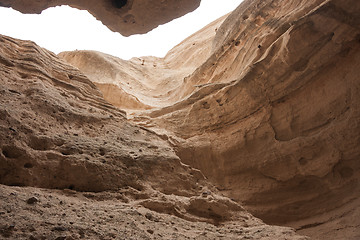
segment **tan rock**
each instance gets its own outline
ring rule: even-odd
[[[132,110],[147,109],[169,106],[180,99],[176,89],[181,88],[186,81],[187,76],[193,73],[211,54],[212,40],[215,36],[215,31],[225,19],[226,15],[210,24],[208,27],[189,37],[175,47],[163,58],[149,57],[133,58],[128,61],[102,53],[94,51],[81,51],[63,52],[59,54],[59,57],[76,67],[88,77],[93,82],[97,85],[104,95],[105,99],[114,105],[122,109]]]
[[[187,177],[195,178],[189,174],[193,171],[181,163],[169,144],[151,132],[127,122],[124,112],[107,103],[103,98],[99,90],[82,73],[59,59],[52,53],[30,42],[17,40],[1,35],[1,48],[0,52],[2,66],[1,77],[1,126],[3,136],[0,140],[1,152],[0,157],[1,163],[0,182],[7,185],[34,186],[48,188],[68,188],[76,190],[97,192],[107,190],[112,190],[125,186],[131,186],[135,188],[143,188],[142,178],[154,178],[157,186],[163,189],[168,188],[162,181],[170,183],[172,178],[180,170],[178,177],[183,185],[182,191],[191,190],[193,185],[187,182]],[[159,177],[158,173],[163,170],[168,176]],[[167,169],[174,169],[170,174]]]
[[[298,235],[290,228],[267,225],[247,212],[237,203],[225,197],[220,196],[214,186],[208,184],[200,171],[182,163],[169,143],[151,130],[130,123],[125,116],[125,112],[111,105],[104,100],[101,93],[89,79],[78,70],[64,62],[55,55],[31,42],[19,40],[0,35],[0,188],[0,237],[10,239],[105,239],[109,238],[126,239],[151,239],[150,235],[165,239],[221,238],[237,239],[241,236],[257,235],[259,239],[308,239]],[[176,226],[171,228],[170,221]]]
[[[359,222],[345,212],[349,210],[358,212],[356,205],[359,195],[359,158],[360,154],[359,103],[359,90],[360,42],[360,3],[354,0],[324,0],[302,1],[266,0],[249,0],[243,2],[220,26],[210,25],[180,44],[164,58],[176,63],[186,55],[185,59],[195,59],[199,56],[199,62],[189,62],[188,68],[194,67],[192,71],[183,70],[185,77],[174,74],[176,88],[158,84],[166,94],[139,98],[142,103],[153,106],[151,110],[129,113],[128,117],[138,124],[151,128],[170,142],[183,162],[201,170],[224,194],[242,203],[254,214],[269,223],[290,224],[314,235],[316,231],[312,227],[322,225],[332,227],[325,232],[315,234],[325,239],[339,239],[346,235],[349,239],[359,237],[357,229]],[[186,52],[195,39],[206,39],[206,54]],[[345,222],[340,231],[332,221]],[[163,106],[150,104],[154,101],[163,102]],[[314,227],[323,231],[326,227]],[[165,59],[156,59],[159,63]]]
[[[254,229],[263,224],[247,213],[239,204],[267,223],[292,226],[315,239],[359,239],[359,201],[360,111],[359,107],[360,25],[360,3],[355,0],[322,0],[300,1],[270,0],[245,0],[234,12],[194,34],[177,46],[163,59],[148,57],[126,61],[101,53],[89,51],[66,52],[58,55],[79,69],[71,67],[46,51],[28,43],[5,37],[1,46],[0,62],[4,69],[1,73],[2,108],[0,118],[3,133],[0,158],[2,164],[1,183],[51,188],[70,188],[83,191],[93,191],[88,196],[100,200],[116,197],[127,204],[134,204],[155,212],[144,213],[146,220],[155,222],[161,218],[157,214],[169,214],[186,220],[186,224],[194,223],[194,229],[205,224],[223,224],[220,235],[185,235],[190,238],[209,239],[247,237],[268,239],[297,238],[289,228],[279,235],[263,234],[255,235]],[[99,88],[107,101],[127,111],[127,120],[123,111],[107,103],[98,90]],[[156,234],[156,230],[146,227],[139,233]],[[17,189],[4,186],[4,193]],[[61,180],[52,180],[53,175],[61,176]],[[232,200],[219,195],[217,189]],[[3,232],[7,234],[12,227],[8,226]],[[279,228],[271,227],[272,231],[278,232]],[[233,223],[237,230],[229,228]]]

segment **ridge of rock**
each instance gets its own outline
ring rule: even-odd
[[[267,225],[247,212],[237,203],[226,197],[221,196],[216,188],[207,182],[200,171],[182,163],[165,137],[128,121],[125,116],[125,112],[114,107],[105,101],[97,87],[80,71],[60,59],[55,55],[31,42],[0,35],[0,166],[0,236],[9,239],[102,239],[106,238],[131,239],[152,239],[154,234],[164,239],[215,238],[224,237],[231,239],[253,235],[261,239],[284,239],[304,240],[308,238],[297,235],[292,228]],[[169,227],[170,222],[177,227]]]
[[[166,135],[182,162],[202,171],[204,175],[226,195],[242,203],[253,214],[268,223],[277,224],[288,224],[321,239],[338,239],[346,236],[350,239],[359,237],[357,216],[360,207],[355,207],[360,195],[359,182],[360,133],[359,124],[359,91],[360,41],[360,2],[353,0],[314,0],[310,1],[258,0],[246,0],[224,20],[205,28],[180,44],[168,56],[175,62],[181,60],[181,49],[185,50],[196,39],[207,39],[205,49],[212,49],[200,57],[202,64],[195,63],[192,72],[184,71],[185,77],[174,74],[172,79],[179,84],[172,90],[165,83],[162,90],[168,94],[156,96],[156,101],[163,101],[165,106],[159,105],[147,110],[128,111],[128,118],[140,125],[150,128],[159,134]],[[152,103],[154,96],[148,95],[151,99],[138,98],[144,104]],[[335,221],[342,221],[345,227],[338,231]],[[196,59],[198,52],[193,52],[186,59]],[[348,215],[349,207],[356,213]],[[323,229],[318,233],[313,229]],[[315,216],[322,216],[321,221]],[[159,58],[155,63],[164,60]],[[72,60],[66,59],[76,66]]]
[[[126,61],[94,51],[62,52],[58,57],[32,43],[1,36],[0,55],[1,104],[0,127],[2,134],[0,140],[0,183],[10,186],[1,185],[3,209],[0,214],[11,220],[11,208],[34,197],[38,200],[30,207],[40,207],[38,212],[46,212],[40,203],[44,201],[53,206],[46,191],[42,191],[37,187],[48,188],[49,192],[66,201],[74,201],[61,194],[74,194],[78,206],[86,203],[96,210],[97,203],[107,210],[119,198],[123,209],[135,208],[147,219],[175,219],[186,235],[175,235],[180,238],[217,239],[221,236],[230,239],[246,238],[267,239],[305,239],[291,229],[265,225],[251,213],[270,224],[279,224],[294,227],[301,234],[308,235],[315,239],[359,239],[360,163],[360,98],[359,94],[360,38],[360,2],[355,0],[245,0],[236,10],[189,37],[169,52],[165,58],[143,57]],[[135,217],[131,229],[151,239],[154,229],[145,230],[135,222],[142,218]],[[0,233],[4,236],[13,232],[14,226],[2,224]],[[108,232],[113,223],[106,223],[107,229],[87,233],[92,237]],[[206,223],[221,227],[225,232],[219,235]],[[207,227],[210,238],[198,232],[200,227]],[[183,226],[191,222],[195,222],[194,231]],[[164,234],[169,239],[175,233],[174,229]],[[93,204],[86,200],[87,196],[98,202]],[[35,187],[37,188],[18,188],[10,185]],[[20,236],[18,228],[12,236]],[[30,218],[35,219],[39,216],[35,212]],[[13,195],[21,196],[14,201]],[[62,231],[60,226],[53,231]],[[256,235],[259,226],[262,230]]]

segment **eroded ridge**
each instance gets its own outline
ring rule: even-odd
[[[337,239],[349,233],[348,238],[360,236],[356,229],[360,222],[354,220],[359,208],[355,207],[359,194],[359,158],[360,154],[359,119],[359,82],[360,2],[353,0],[322,0],[300,1],[269,0],[265,1],[248,0],[244,2],[226,18],[213,23],[187,39],[170,51],[164,59],[152,59],[142,67],[142,61],[132,60],[126,64],[134,63],[152,73],[166,71],[173,66],[182,71],[183,75],[170,73],[173,85],[154,81],[162,92],[157,95],[146,95],[146,91],[133,91],[140,103],[150,107],[140,107],[133,111],[127,109],[128,118],[140,125],[145,126],[167,139],[174,147],[177,154],[183,162],[202,171],[224,194],[244,204],[253,213],[268,223],[289,224],[322,239]],[[129,94],[128,87],[121,87],[128,78],[117,77],[113,82],[120,82],[117,87]],[[144,74],[135,81],[142,82],[152,79],[151,74]],[[343,221],[343,231],[337,231],[336,221]],[[93,74],[85,69],[84,73],[93,80]],[[67,61],[77,66],[77,62],[68,57]],[[356,215],[346,213],[352,208]],[[151,71],[155,64],[158,69]],[[83,53],[71,53],[79,56]]]
[[[66,63],[50,52],[29,41],[23,41],[0,35],[0,185],[0,238],[13,239],[150,239],[158,238],[167,239],[183,239],[196,238],[203,239],[224,237],[228,239],[236,239],[253,235],[261,239],[307,239],[296,234],[292,228],[265,225],[261,220],[254,217],[234,201],[221,195],[215,187],[207,182],[201,171],[183,164],[168,141],[151,130],[129,122],[126,118],[126,113],[105,101],[97,87],[80,71]]]

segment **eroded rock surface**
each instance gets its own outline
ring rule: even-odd
[[[220,195],[217,189],[207,182],[200,171],[182,163],[164,135],[159,135],[148,129],[129,122],[125,116],[125,112],[107,103],[98,89],[88,78],[77,69],[60,60],[57,56],[31,42],[19,40],[0,35],[0,175],[0,237],[11,239],[152,239],[160,238],[165,239],[216,239],[222,237],[229,239],[237,239],[252,235],[260,239],[307,239],[296,234],[292,228],[265,225],[261,220],[254,217],[234,201]]]
[[[40,187],[50,190],[1,186],[3,209],[0,213],[6,217],[0,233],[18,237],[21,229],[9,223],[9,219],[24,214],[41,226],[38,213],[55,214],[44,210],[48,206],[55,206],[49,194],[79,206],[89,203],[91,212],[119,209],[110,207],[118,200],[121,209],[136,208],[139,213],[130,228],[140,238],[149,237],[215,239],[221,238],[297,239],[292,230],[268,226],[250,215],[244,208],[268,223],[295,227],[300,233],[318,239],[359,239],[360,105],[359,93],[360,39],[360,2],[353,0],[313,0],[309,1],[261,0],[246,0],[231,14],[214,22],[178,45],[162,59],[152,57],[136,58],[126,61],[94,51],[63,52],[58,56],[76,67],[71,67],[56,56],[32,43],[2,36],[0,48],[1,79],[0,152],[0,183],[8,185]],[[172,231],[154,236],[159,230],[141,228],[138,223],[143,217],[161,222],[174,217],[182,233],[178,234]],[[114,223],[105,221],[105,228],[87,232],[91,238],[110,233]],[[194,229],[206,227],[210,237],[184,227],[189,223],[196,223]],[[37,199],[30,207],[40,207],[29,216],[26,201],[33,197]],[[80,230],[79,226],[66,225],[68,232],[76,237]],[[215,225],[225,229],[221,236],[216,233]],[[90,213],[84,210],[77,217],[82,219]],[[264,227],[257,236],[253,230],[258,226]],[[153,228],[168,227],[156,223]],[[77,196],[69,200],[67,193]],[[23,233],[28,237],[30,228]],[[233,231],[232,224],[240,231]],[[84,220],[87,227],[91,221]]]
[[[176,73],[171,79],[175,88],[156,82],[156,86],[162,86],[163,94],[137,98],[139,102],[153,108],[138,112],[128,111],[130,119],[140,125],[145,126],[166,137],[182,161],[202,171],[223,193],[239,202],[257,216],[269,223],[289,224],[320,239],[341,239],[344,235],[348,239],[359,238],[359,222],[350,211],[358,213],[359,186],[360,130],[359,68],[360,64],[360,2],[355,0],[315,0],[309,1],[261,0],[249,0],[244,2],[227,18],[200,31],[176,47],[163,59],[153,59],[151,63],[168,70],[167,65],[159,64],[169,59],[176,64],[184,59],[183,52],[189,53],[185,59],[200,59],[189,63],[186,69],[174,68],[183,71],[184,75]],[[82,69],[76,60],[85,54],[79,52],[60,55],[66,60]],[[187,52],[188,47],[199,43],[195,39],[206,39],[203,55],[201,51]],[[139,76],[138,81],[146,81],[147,73]],[[91,79],[93,72],[83,69],[84,73]],[[124,83],[129,79],[120,77],[115,80]],[[160,101],[162,106],[151,104]],[[133,59],[125,64],[133,64]]]
[[[241,220],[229,222],[223,225],[215,225],[204,222],[193,222],[171,215],[152,211],[134,202],[125,203],[120,199],[125,196],[120,192],[82,193],[70,190],[54,190],[25,187],[12,187],[0,185],[0,212],[1,216],[0,225],[0,237],[7,239],[129,239],[133,240],[144,239],[197,239],[201,240],[212,239],[263,239],[270,240],[275,239],[284,240],[288,239],[295,240],[306,240],[307,238],[296,235],[292,229],[285,227],[271,227],[243,212]],[[38,199],[38,203],[30,205],[26,203],[27,199],[34,196]]]
[[[216,29],[220,27],[221,23],[225,20],[226,15],[210,24],[208,27],[189,37],[171,50],[167,54],[164,58],[148,57],[133,58],[127,61],[102,53],[94,51],[83,51],[63,52],[59,54],[59,57],[76,67],[90,79],[101,91],[104,95],[104,98],[112,104],[122,109],[133,110],[150,109],[169,106],[178,100],[177,89],[182,88],[187,76],[191,74],[208,59],[211,54],[212,44]]]
[[[13,8],[23,13],[40,13],[47,8],[62,5],[66,5],[83,10],[86,10],[99,20],[110,29],[113,31],[118,32],[125,36],[136,34],[141,34],[146,33],[160,25],[182,16],[196,9],[200,5],[200,0],[163,0],[159,1],[137,0],[39,0],[35,1],[21,0],[0,0],[0,6]]]

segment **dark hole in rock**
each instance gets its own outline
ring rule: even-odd
[[[308,161],[306,159],[302,158],[300,158],[299,161],[300,165],[306,165]]]
[[[25,151],[15,146],[5,146],[2,151],[2,153],[5,157],[10,158],[18,158],[26,153],[25,152]]]
[[[7,150],[3,150],[2,152],[5,157],[9,158],[9,154],[10,155]]]
[[[105,154],[105,149],[101,148],[99,150],[101,156],[104,156]]]
[[[119,9],[123,7],[127,4],[127,0],[112,0],[112,3],[114,7],[119,8]]]
[[[341,169],[340,172],[341,177],[345,178],[349,178],[353,176],[353,172],[354,172],[352,168],[348,167],[345,167]]]
[[[65,150],[66,151],[61,151],[61,154],[67,156],[67,155],[71,155],[71,153],[69,151]]]
[[[49,138],[44,136],[30,136],[30,138],[28,144],[32,149],[42,151],[48,150],[52,148],[53,147],[53,143],[52,139]]]
[[[8,88],[9,92],[16,94],[21,95],[21,93],[15,90],[9,89]]]
[[[79,149],[74,146],[68,145],[66,146],[65,146],[60,150],[62,151],[60,151],[62,155],[71,155],[79,153]]]
[[[206,102],[205,103],[204,101],[203,106],[205,109],[209,109],[210,108],[210,104]]]
[[[25,163],[24,166],[24,168],[32,168],[33,166],[33,164],[29,163]]]
[[[24,73],[19,73],[20,77],[23,79],[25,79],[29,77],[29,75]]]

